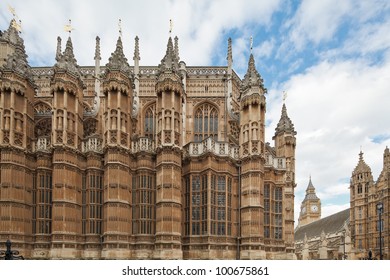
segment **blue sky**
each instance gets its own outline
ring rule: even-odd
[[[77,60],[80,65],[93,65],[95,37],[100,35],[102,48],[102,64],[106,63],[115,46],[118,35],[118,18],[122,19],[124,49],[131,64],[134,50],[134,37],[138,34],[140,41],[141,65],[158,65],[165,52],[169,26],[169,19],[173,19],[173,34],[179,37],[180,57],[188,65],[226,65],[227,40],[230,36],[233,41],[233,68],[241,77],[245,74],[250,51],[250,37],[253,36],[253,52],[257,67],[268,89],[267,100],[266,140],[272,143],[272,136],[280,116],[283,90],[288,92],[287,109],[297,131],[295,216],[299,215],[299,209],[310,175],[322,203],[323,217],[349,207],[349,178],[358,161],[358,153],[363,149],[365,161],[371,166],[375,181],[383,167],[383,152],[386,146],[390,146],[390,28],[390,2],[386,0],[311,0],[297,1],[223,0],[207,1],[203,0],[137,1],[72,0],[68,1],[49,0],[10,0],[0,2],[0,29],[7,29],[12,16],[6,4],[13,6],[22,22],[22,33],[31,66],[49,66],[54,64],[57,36],[61,36],[64,42],[68,36],[62,29],[70,18],[75,29],[71,34]]]

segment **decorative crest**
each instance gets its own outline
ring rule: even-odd
[[[74,31],[74,29],[71,24],[71,19],[69,19],[69,23],[68,24],[64,26],[64,31],[69,33],[69,38],[73,29]]]

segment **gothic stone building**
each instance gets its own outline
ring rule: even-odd
[[[382,259],[390,259],[390,229],[389,231],[390,222],[390,152],[387,146],[383,155],[383,168],[376,182],[373,179],[371,168],[365,163],[362,151],[359,155],[359,161],[352,174],[350,185],[350,223],[352,240],[354,249],[353,253],[355,259],[367,259],[371,250],[372,258],[380,259],[380,252],[382,248]],[[379,205],[382,209],[377,209]]]
[[[232,56],[231,39],[228,43],[227,66],[215,67],[192,67],[179,60],[178,38],[169,38],[165,55],[158,66],[140,66],[139,38],[135,37],[134,65],[130,66],[124,54],[120,36],[117,41],[116,48],[105,67],[100,65],[100,38],[96,38],[95,67],[77,65],[70,36],[62,53],[59,37],[55,65],[46,67],[29,67],[23,41],[12,24],[0,36],[0,245],[9,238],[24,257],[38,259],[239,259],[288,259],[294,257],[294,190],[296,133],[284,105],[274,136],[275,148],[265,142],[266,91],[261,77],[255,67],[254,56],[250,56],[246,76],[241,80],[232,69]]]
[[[316,194],[314,186],[310,177],[305,197],[301,204],[301,208],[298,225],[295,231],[294,240],[295,238],[295,253],[298,260],[325,259],[351,259],[351,237],[349,219],[350,210],[347,209],[321,219],[321,202]]]

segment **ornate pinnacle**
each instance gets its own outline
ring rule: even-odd
[[[170,38],[169,36],[166,53],[164,57],[161,61],[161,64],[159,65],[160,71],[171,70],[169,71],[174,71],[178,70],[178,59],[176,55],[175,54],[171,36]]]
[[[178,61],[180,60],[179,53],[178,38],[179,37],[175,36],[174,41],[175,42],[174,45],[174,51]]]
[[[232,40],[229,36],[228,43],[228,51],[227,56],[228,64],[230,61],[231,63],[233,59],[232,58]]]
[[[56,64],[55,65],[57,68],[66,70],[73,74],[79,75],[78,67],[76,58],[75,57],[73,51],[73,47],[70,35],[67,41],[65,50],[63,54],[59,56]],[[57,48],[57,52],[58,54],[58,50]]]
[[[121,37],[118,37],[118,38],[115,51],[112,53],[108,63],[106,65],[108,68],[118,70],[125,72],[130,72],[130,68],[126,58],[123,52],[123,46],[122,42]]]
[[[296,133],[294,129],[294,126],[290,118],[288,117],[285,103],[284,103],[282,108],[282,112],[281,117],[275,130],[277,135],[281,133],[291,133],[295,135]],[[310,181],[311,183],[311,180]]]
[[[260,75],[256,69],[253,54],[250,54],[250,58],[249,59],[247,72],[244,77],[242,85],[242,90],[244,91],[251,88],[251,87],[258,86],[263,89],[264,94],[266,90],[263,84],[263,80]]]
[[[100,40],[99,36],[96,36],[96,44],[95,51],[95,55],[94,59],[97,60],[101,60],[100,51]]]
[[[61,55],[61,39],[58,35],[57,40],[57,44],[56,56],[55,58],[57,62],[60,59]]]
[[[140,60],[141,58],[140,59],[139,48],[139,39],[137,35],[135,38],[135,44],[134,55],[133,60]]]

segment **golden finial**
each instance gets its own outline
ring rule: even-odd
[[[21,20],[19,20],[17,15],[16,12],[15,8],[11,7],[13,6],[8,5],[8,9],[11,13],[13,16],[13,18],[11,22],[12,27],[13,27],[20,33],[22,29],[21,26]]]
[[[71,19],[69,19],[69,23],[68,24],[64,26],[64,31],[69,33],[69,37],[71,34],[72,30],[74,30],[74,29],[71,24]]]
[[[19,24],[15,19],[13,19],[11,25],[12,23],[12,27],[13,27],[20,33],[22,29],[21,24],[21,20],[19,20]]]
[[[11,7],[13,6],[8,5],[8,9],[12,14],[14,18],[18,18],[17,17],[16,13],[15,8]]]
[[[252,55],[253,43],[253,36],[251,36],[250,39],[250,52]]]
[[[122,37],[122,23],[120,18],[118,23],[119,33],[120,37]]]
[[[283,102],[284,104],[287,97],[287,92],[285,91],[283,91]]]
[[[170,21],[170,26],[169,31],[170,37],[172,32],[173,26],[173,22],[171,18]]]

